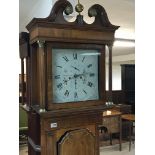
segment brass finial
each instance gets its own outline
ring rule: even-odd
[[[80,14],[84,9],[83,5],[81,4],[80,4],[79,0],[78,1],[78,3],[75,7],[76,12],[80,13],[79,14],[80,16]]]

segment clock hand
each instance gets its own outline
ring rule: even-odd
[[[76,74],[72,76],[68,76],[70,77],[65,81],[69,81],[73,79],[76,79],[78,76]]]
[[[63,84],[67,85],[68,81],[72,80],[70,79],[75,79],[75,88],[76,90],[76,85],[77,83],[76,78],[80,76],[80,75],[75,74],[74,76],[67,78],[69,79],[64,78],[63,80]]]
[[[76,70],[81,71],[79,69],[73,66],[70,66]]]
[[[77,77],[83,78],[81,77],[85,75],[83,74],[75,74],[72,76],[69,75],[69,78],[64,81],[68,82],[70,80],[75,79],[79,78]]]
[[[86,83],[86,75],[84,74],[74,74],[74,76],[73,77],[69,77],[69,80],[74,79],[75,79],[75,90],[76,88],[77,82],[77,78],[80,77],[80,80],[81,78],[84,84]]]

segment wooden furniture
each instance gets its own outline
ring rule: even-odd
[[[123,114],[131,114],[132,112],[132,106],[127,104],[122,104],[124,103],[120,104],[115,104],[113,108],[111,109],[116,110],[122,113]]]
[[[129,122],[130,123],[129,130],[129,152],[131,149],[131,139],[133,131],[133,122],[135,122],[135,115],[133,114],[125,114],[121,116],[121,120],[124,120]]]
[[[117,104],[124,103],[124,92],[121,90],[112,90],[112,99],[114,104]],[[106,91],[107,100],[108,102],[109,91]]]
[[[115,110],[119,111],[123,114],[131,114],[132,112],[132,106],[127,104],[121,103],[123,104],[115,104],[112,109]],[[123,139],[127,139],[127,138],[129,134],[129,127],[130,123],[126,121],[122,121],[122,137]]]
[[[115,133],[119,133],[119,146],[120,144],[119,148],[121,151],[121,125],[120,127],[121,123],[121,112],[114,110],[108,110],[104,112],[103,113],[102,125],[99,126],[102,131],[102,127],[106,127],[108,130],[109,135],[110,133],[110,143],[112,146],[112,134]]]
[[[123,101],[127,104],[132,105],[132,112],[134,115],[135,111],[135,65],[133,64],[125,64],[121,65],[121,71],[122,85],[122,89],[124,93],[124,97],[125,101]]]
[[[64,19],[63,12],[67,15],[71,14],[73,10],[72,5],[66,0],[58,0],[51,11],[50,15],[46,18],[34,18],[27,26],[29,33],[21,33],[20,38],[20,53],[21,63],[23,63],[23,59],[26,59],[27,75],[27,102],[24,106],[28,114],[28,125],[29,131],[28,144],[29,148],[28,151],[29,155],[99,155],[99,139],[98,126],[102,121],[102,112],[107,109],[106,103],[105,86],[105,46],[109,47],[110,61],[112,58],[112,48],[115,30],[120,27],[112,25],[108,19],[105,9],[101,5],[96,4],[89,8],[88,13],[89,17],[95,17],[95,21],[91,24],[87,24],[80,13],[79,14],[74,22],[68,22]]]

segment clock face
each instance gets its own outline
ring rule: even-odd
[[[99,98],[98,83],[98,58],[99,54],[97,50],[77,49],[52,49],[52,70],[53,90],[53,102],[56,103],[74,102],[92,100],[98,100]]]

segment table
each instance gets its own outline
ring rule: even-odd
[[[125,120],[130,122],[129,129],[129,152],[131,149],[131,140],[132,132],[133,122],[135,122],[135,115],[133,114],[125,114],[121,115],[121,123],[122,125],[122,120]],[[120,135],[121,137],[121,142],[122,140],[122,135],[121,133]],[[121,132],[122,134],[122,132],[121,130]],[[122,127],[121,129],[122,130]]]
[[[104,127],[106,127],[108,131],[108,132],[110,135],[110,143],[112,146],[112,134],[115,133],[119,133],[119,144],[120,144],[119,148],[121,151],[121,115],[122,113],[118,111],[114,110],[106,110],[108,111],[104,111],[103,114],[102,125],[99,126],[102,131],[103,126]]]

